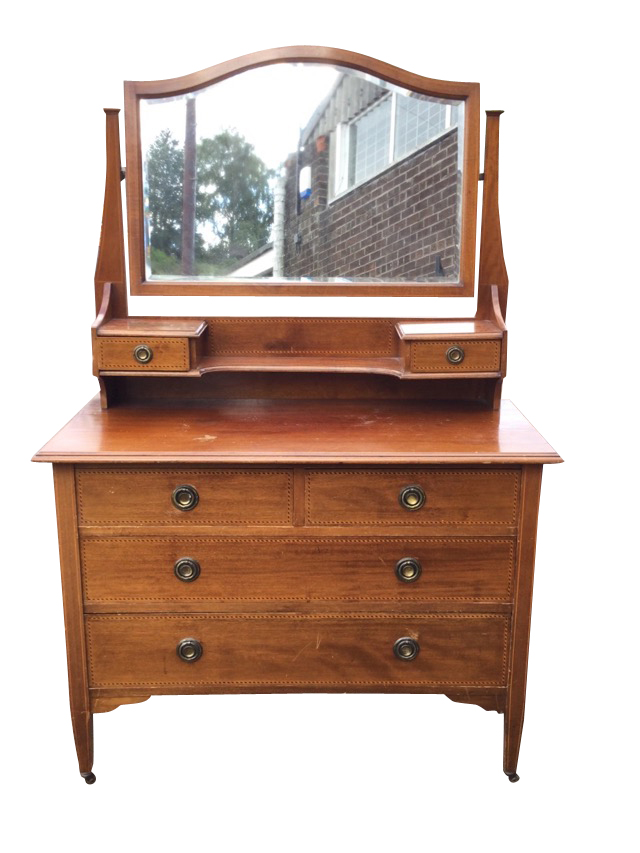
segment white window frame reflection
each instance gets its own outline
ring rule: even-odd
[[[444,104],[428,99],[420,99],[420,103],[428,103],[430,107],[437,106],[444,110],[444,127],[406,150],[400,156],[396,156],[396,144],[398,136],[398,105],[400,96],[395,92],[390,92],[377,100],[359,115],[347,122],[339,123],[330,135],[330,193],[329,202],[340,199],[353,190],[447,134],[455,127],[459,126],[458,110],[464,108],[462,104],[456,106],[455,121],[452,104]],[[358,157],[356,135],[358,125],[374,111],[390,100],[391,101],[389,131],[382,147],[386,152],[383,166],[357,180],[355,162]]]

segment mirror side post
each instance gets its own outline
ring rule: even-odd
[[[121,187],[123,176],[120,157],[120,147],[118,109],[105,108],[106,118],[106,171],[104,201],[102,222],[95,276],[95,293],[96,313],[98,313],[103,302],[104,286],[107,282],[111,282],[110,312],[112,317],[127,317],[128,313]]]
[[[483,194],[478,286],[478,304],[477,315],[478,319],[489,319],[493,317],[492,295],[491,290],[493,285],[498,287],[500,309],[503,322],[506,318],[508,287],[508,277],[503,252],[498,199],[499,177],[499,123],[502,110],[486,110],[486,123]]]

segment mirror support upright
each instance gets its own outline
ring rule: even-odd
[[[106,118],[106,172],[104,201],[102,222],[95,276],[95,297],[96,313],[99,313],[103,300],[104,285],[111,281],[111,294],[110,307],[112,317],[128,317],[127,290],[121,188],[122,171],[120,157],[119,120],[119,109],[105,108]]]
[[[499,178],[499,123],[502,110],[486,111],[485,153],[480,252],[478,280],[478,298],[477,319],[490,319],[494,315],[492,292],[492,285],[497,286],[498,290],[500,310],[503,322],[506,318],[508,287],[508,277],[503,254],[498,198]]]

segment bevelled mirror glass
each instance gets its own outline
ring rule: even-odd
[[[245,69],[212,83],[165,96],[137,96],[142,232],[142,280],[146,283],[222,283],[232,287],[243,282],[318,285],[440,284],[449,287],[464,284],[461,269],[463,239],[475,239],[475,211],[464,218],[465,170],[469,165],[466,98],[427,93],[338,62],[282,61]]]

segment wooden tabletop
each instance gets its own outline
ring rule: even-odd
[[[383,463],[475,464],[498,463],[510,464],[562,462],[561,458],[510,401],[504,401],[497,412],[468,403],[445,404],[421,402],[320,400],[219,400],[207,407],[121,406],[103,410],[96,396],[33,457],[37,462],[98,463],[287,463],[332,464],[338,462],[370,464]]]

